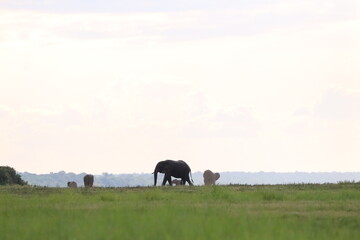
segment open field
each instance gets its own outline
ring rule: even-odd
[[[241,185],[205,187],[191,187],[187,186],[173,187],[105,188],[77,189],[26,187],[0,187],[0,239],[125,239],[290,239],[357,239],[360,235],[360,183],[332,184],[264,185],[251,186]]]

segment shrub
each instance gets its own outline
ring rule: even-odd
[[[14,184],[23,185],[27,185],[27,182],[26,182],[20,178],[22,177],[18,174],[16,172],[13,168],[6,166],[0,166],[0,185],[10,185]]]

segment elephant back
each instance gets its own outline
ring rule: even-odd
[[[73,188],[77,188],[77,183],[73,181],[71,181],[67,183],[68,187]]]

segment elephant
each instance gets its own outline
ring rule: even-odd
[[[191,174],[191,170],[187,163],[182,160],[174,161],[176,160],[166,160],[158,162],[153,173],[154,175],[154,186],[156,186],[157,180],[157,175],[159,172],[165,174],[162,184],[164,186],[168,181],[171,186],[172,182],[171,177],[180,178],[181,178],[181,184],[184,185],[188,181],[189,185],[193,185],[192,181],[193,182]],[[191,177],[191,181],[190,182],[189,173]]]
[[[67,182],[67,186],[71,188],[77,188],[77,183],[73,181],[69,181],[71,182]]]
[[[176,185],[182,185],[181,180],[177,179],[173,179],[175,180],[172,180],[172,183]]]
[[[216,179],[217,181],[220,177],[220,174],[218,173],[214,173],[210,170],[206,170],[203,174],[204,180],[205,185],[215,185]]]
[[[90,174],[86,174],[88,175],[85,175],[83,179],[84,179],[84,186],[87,187],[92,187],[93,185],[94,180],[94,176]]]

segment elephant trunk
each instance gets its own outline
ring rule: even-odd
[[[157,176],[158,172],[156,171],[154,171],[154,186],[156,186],[157,180]]]

